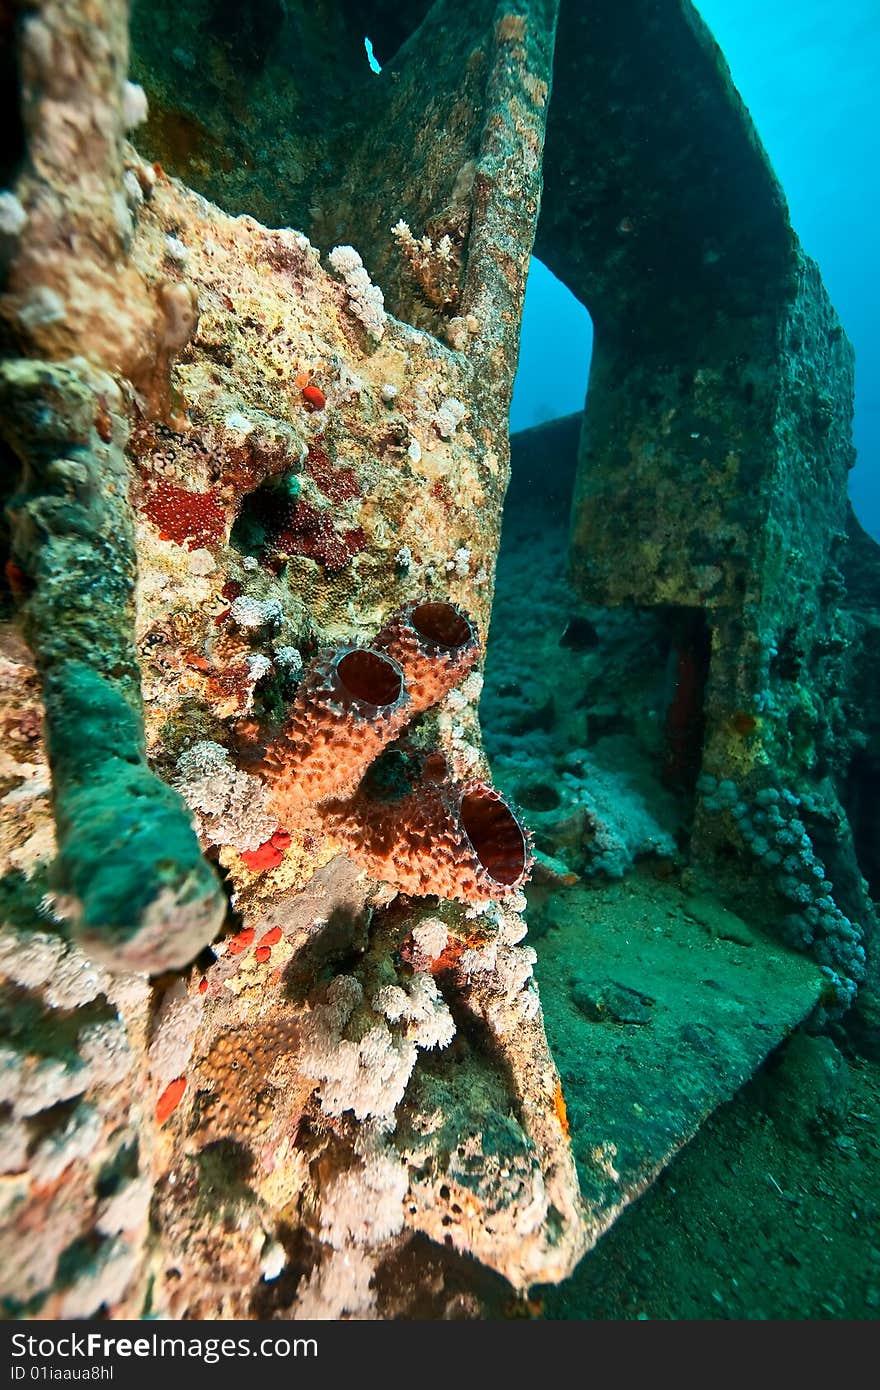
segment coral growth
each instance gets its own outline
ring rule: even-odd
[[[350,310],[361,322],[371,337],[378,341],[385,333],[386,319],[382,289],[372,283],[357,251],[350,244],[334,247],[328,257],[331,267],[345,280]]]
[[[187,544],[190,549],[212,545],[224,537],[225,517],[222,506],[212,494],[203,494],[184,490],[164,480],[158,483],[150,496],[145,509],[145,514],[159,530],[162,539],[170,540],[180,545]]]
[[[822,802],[808,793],[798,795],[785,787],[762,786],[749,800],[731,779],[720,779],[703,772],[698,783],[703,809],[711,814],[726,814],[739,841],[771,875],[775,890],[790,908],[778,927],[788,945],[811,951],[829,982],[829,1007],[838,1011],[849,1006],[866,974],[865,929],[860,922],[851,920],[835,901],[835,887],[823,862],[818,856],[803,817],[822,818]]]
[[[343,244],[327,258],[253,199],[255,184],[219,202],[254,213],[232,217],[164,172],[203,160],[200,183],[254,169],[190,111],[168,110],[169,83],[153,82],[142,51],[134,68],[151,93],[143,140],[174,146],[141,156],[123,136],[146,109],[128,74],[127,7],[116,0],[38,0],[17,32],[22,113],[20,174],[0,202],[3,332],[21,358],[0,371],[0,431],[29,471],[13,504],[10,578],[34,661],[16,625],[0,624],[0,727],[10,732],[12,789],[0,812],[1,910],[14,929],[0,960],[4,1037],[0,1126],[7,1206],[0,1258],[3,1312],[15,1316],[222,1318],[407,1314],[423,1295],[396,1274],[416,1233],[485,1261],[518,1286],[567,1274],[585,1243],[573,1159],[550,1102],[556,1081],[523,948],[498,948],[496,970],[455,971],[466,951],[485,952],[498,924],[487,909],[432,904],[436,924],[411,937],[422,911],[343,852],[328,815],[374,800],[376,818],[421,799],[456,822],[457,852],[476,883],[470,832],[488,865],[478,892],[505,896],[527,861],[524,835],[496,793],[464,790],[484,771],[476,709],[479,686],[471,637],[486,629],[508,464],[507,422],[525,274],[536,217],[543,115],[525,79],[551,70],[547,6],[516,53],[496,35],[489,13],[468,17],[450,95],[463,116],[451,160],[492,169],[472,219],[471,183],[458,194],[462,277],[462,351],[389,315],[357,252]],[[445,635],[426,654],[416,633],[406,672],[386,647],[368,648],[388,614],[439,592],[473,610],[465,641]],[[390,221],[415,214],[400,186],[382,247],[347,219],[345,190],[332,193],[339,224],[323,245],[354,240],[392,295]],[[415,131],[440,106],[429,97],[430,43],[405,64],[401,114]],[[176,64],[194,31],[185,12],[159,10],[151,33]],[[435,208],[447,197],[450,151],[438,140],[422,181]],[[328,7],[330,74],[343,50],[333,6]],[[99,968],[51,927],[64,916]],[[367,161],[349,148],[361,205]],[[408,873],[433,858],[407,841]],[[313,170],[337,164],[319,136]],[[411,719],[407,745],[380,755]],[[435,245],[454,230],[427,223]],[[289,126],[282,163],[300,139]]]
[[[397,661],[404,673],[413,713],[420,713],[435,704],[464,679],[478,658],[480,651],[479,637],[470,616],[453,603],[428,601],[410,604],[397,613],[376,639],[376,645]]]
[[[434,241],[428,234],[416,239],[407,223],[401,218],[391,230],[414,279],[428,303],[438,310],[448,310],[458,304],[460,296],[460,281],[462,269],[462,246],[460,237],[455,240],[445,232]]]
[[[204,739],[183,752],[178,761],[175,784],[191,810],[197,813],[204,839],[215,846],[232,845],[243,851],[257,851],[277,829],[277,819],[270,813],[265,787],[255,777],[235,767],[226,748]]]
[[[309,810],[335,842],[373,877],[413,896],[435,894],[467,903],[514,895],[528,877],[531,861],[529,838],[504,797],[484,781],[451,779],[445,755],[438,752],[415,758],[400,754],[394,771],[377,768],[370,779],[365,774],[414,716],[437,704],[469,673],[481,650],[475,626],[467,612],[450,602],[428,601],[406,605],[383,627],[372,648],[343,647],[314,661],[302,680],[282,733],[269,744],[262,764],[273,809],[283,824]]]
[[[332,803],[325,811],[325,822],[351,857],[372,876],[414,896],[434,894],[466,903],[513,897],[528,877],[532,857],[528,836],[503,796],[484,782],[473,780],[466,783],[445,782],[423,784],[398,801],[382,802],[365,791],[348,803]]]
[[[355,977],[340,975],[331,983],[324,1002],[315,1006],[307,1016],[298,1064],[303,1074],[320,1081],[319,1094],[323,1109],[331,1116],[350,1110],[360,1119],[390,1120],[399,1105],[416,1062],[417,1050],[447,1047],[456,1032],[453,1020],[431,976],[415,975],[405,986],[385,985],[368,1004],[362,986]]]
[[[265,764],[269,777],[273,802],[282,819],[296,806],[317,804],[353,791],[369,765],[410,719],[412,711],[401,668],[392,658],[371,649],[346,646],[314,662],[301,682],[283,733],[268,749]]]
[[[329,574],[343,570],[355,555],[365,548],[367,540],[362,527],[352,527],[340,532],[334,524],[332,512],[317,507],[304,498],[276,496],[271,499],[271,507],[267,508],[265,557],[271,560],[283,560],[296,554],[317,560]],[[338,489],[345,484],[337,478],[327,486],[327,496],[332,500],[339,500]]]

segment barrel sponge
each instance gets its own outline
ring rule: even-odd
[[[374,645],[388,654],[403,668],[413,714],[424,711],[439,701],[468,674],[480,653],[480,641],[476,625],[466,611],[449,601],[423,601],[408,604],[396,613],[377,637]]]
[[[529,835],[503,796],[485,781],[453,781],[443,753],[424,754],[414,782],[410,778],[414,760],[401,752],[394,756],[404,765],[400,775],[364,775],[412,718],[438,702],[468,674],[481,652],[478,632],[468,613],[451,602],[428,600],[408,604],[393,615],[369,649],[348,645],[318,657],[307,670],[280,735],[268,745],[262,767],[272,809],[283,825],[302,812],[373,878],[414,896],[437,896],[470,904],[512,899],[530,874],[532,858]]]
[[[384,746],[395,738],[413,714],[401,668],[388,654],[348,645],[317,658],[301,682],[281,735],[267,748],[263,769],[269,783],[271,802],[282,823],[290,810],[350,794]]]
[[[397,801],[378,800],[363,789],[349,801],[328,803],[323,812],[325,827],[344,848],[349,857],[373,877],[413,896],[433,895],[466,903],[514,898],[529,875],[532,859],[529,835],[503,796],[492,786],[478,779],[463,783],[447,782],[424,783]]]

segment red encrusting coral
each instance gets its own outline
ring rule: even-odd
[[[367,541],[362,528],[358,527],[339,532],[334,527],[331,513],[319,510],[304,499],[289,500],[282,509],[277,530],[271,540],[271,549],[277,552],[302,555],[317,560],[330,574],[343,569],[357,553],[365,548]]]
[[[170,1082],[163,1091],[157,1102],[155,1110],[156,1123],[160,1126],[164,1125],[179,1105],[185,1091],[187,1083],[186,1078],[180,1077]]]
[[[302,398],[310,410],[323,410],[326,404],[326,400],[324,392],[317,386],[313,384],[308,384],[302,388]]]
[[[452,508],[455,500],[446,482],[442,480],[437,480],[432,484],[431,491],[433,497],[448,511]]]
[[[355,471],[349,466],[335,466],[323,446],[322,438],[320,437],[309,445],[305,467],[305,471],[312,478],[323,495],[333,502],[340,503],[362,495]]]
[[[152,488],[144,508],[145,515],[159,530],[161,538],[192,549],[216,544],[224,538],[227,521],[223,506],[214,494],[190,492],[162,479]]]
[[[246,867],[253,872],[258,872],[276,867],[282,862],[285,850],[289,847],[291,840],[290,836],[286,831],[278,830],[270,838],[254,850],[242,852],[241,857]]]
[[[258,872],[276,867],[283,860],[283,852],[274,845],[271,839],[262,844],[255,850],[242,852],[241,857],[244,864],[252,872]]]
[[[240,954],[248,948],[253,942],[255,935],[255,930],[252,928],[245,928],[229,940],[227,947],[228,954],[232,955],[236,955]]]

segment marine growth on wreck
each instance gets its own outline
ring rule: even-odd
[[[1,19],[9,137],[0,196],[0,375],[5,581],[0,612],[0,1296],[6,1319],[477,1319],[588,1314],[557,1303],[620,1215],[792,1034],[804,1053],[877,1059],[877,648],[880,553],[847,511],[854,356],[819,275],[791,228],[783,194],[712,36],[687,0],[609,0],[422,0],[344,4],[32,0]],[[532,249],[589,309],[597,333],[584,412],[508,437],[524,290]]]

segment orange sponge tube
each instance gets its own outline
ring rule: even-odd
[[[466,611],[451,602],[434,600],[408,604],[397,612],[377,637],[374,645],[389,654],[402,668],[410,696],[412,713],[419,713],[434,705],[467,675],[480,654],[480,639],[475,624]]]
[[[350,794],[385,745],[395,738],[414,713],[401,668],[389,654],[371,649],[345,646],[316,660],[303,678],[282,733],[267,749],[263,769],[271,790],[274,807],[282,824],[291,811]]]
[[[466,903],[511,898],[528,878],[532,861],[529,835],[503,796],[486,782],[474,780],[463,783],[425,783],[397,801],[381,801],[362,790],[351,801],[330,803],[323,808],[324,825],[354,862],[376,879],[414,896],[433,895]]]

